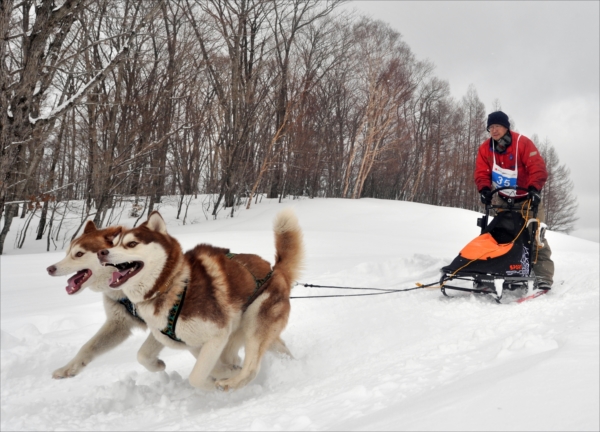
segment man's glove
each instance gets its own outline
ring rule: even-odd
[[[532,206],[537,206],[540,204],[541,200],[541,196],[540,191],[538,191],[535,187],[531,186],[528,189],[528,197],[531,201]]]
[[[490,188],[488,187],[484,187],[479,191],[480,195],[481,202],[486,205],[491,204],[492,198],[492,192]]]

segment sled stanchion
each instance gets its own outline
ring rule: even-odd
[[[528,282],[527,280],[527,296],[531,296],[533,294],[534,288],[534,282],[533,280],[529,280]]]
[[[496,278],[498,279],[494,279],[494,283],[496,294],[496,300],[499,304],[502,298],[503,292],[504,283],[504,279]]]
[[[489,216],[489,212],[491,204],[485,204],[486,210],[484,215],[477,219],[477,226],[481,228],[481,234],[483,234],[486,228],[487,228]]]

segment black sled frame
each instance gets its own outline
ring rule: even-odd
[[[526,225],[525,229],[532,233],[528,237],[526,246],[528,250],[529,272],[528,276],[508,276],[499,274],[474,272],[465,269],[454,272],[442,271],[440,282],[441,291],[445,297],[454,297],[447,292],[450,290],[489,295],[493,297],[497,303],[501,303],[505,291],[513,291],[519,289],[526,289],[527,293],[524,297],[532,295],[538,288],[538,282],[533,269],[532,260],[537,247],[536,242],[542,242],[544,224],[542,224],[542,230],[538,230],[538,222],[537,217],[538,209],[537,205],[532,205],[531,209],[533,217],[525,221]],[[505,198],[505,205],[485,204],[485,214],[476,221],[481,230],[482,235],[487,228],[490,211],[502,208],[502,211],[521,212],[521,206],[515,206],[514,198]],[[492,196],[505,189],[528,191],[520,187],[504,187],[493,190]],[[472,287],[449,285],[453,281],[466,281],[472,284]]]

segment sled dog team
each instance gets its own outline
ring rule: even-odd
[[[290,291],[301,267],[303,254],[302,233],[294,213],[288,209],[280,212],[274,220],[274,230],[276,254],[274,266],[255,254],[233,254],[227,249],[201,244],[186,252],[167,231],[165,222],[158,212],[152,212],[145,223],[133,229],[116,226],[98,230],[92,221],[86,224],[83,234],[71,242],[65,258],[46,269],[51,276],[74,275],[69,278],[66,291],[71,296],[86,288],[102,293],[107,320],[97,333],[84,345],[70,362],[53,372],[53,378],[64,378],[76,376],[97,356],[115,347],[126,339],[134,328],[149,329],[150,333],[138,351],[137,360],[150,371],[164,371],[165,363],[158,357],[164,346],[187,350],[197,359],[188,379],[194,387],[208,390],[216,388],[226,390],[239,388],[251,382],[259,371],[262,357],[269,350],[292,357],[280,335],[287,323],[290,311]],[[243,346],[245,353],[242,363],[238,353]]]

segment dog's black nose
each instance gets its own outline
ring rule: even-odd
[[[51,267],[50,265],[47,269],[48,274],[52,275],[56,272],[57,268],[53,265]]]
[[[103,249],[105,250],[100,250],[97,254],[98,258],[99,257],[105,256],[109,254],[109,250],[107,249]]]

